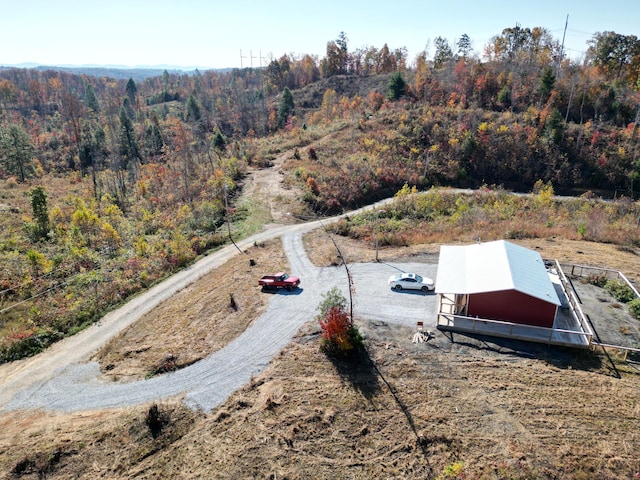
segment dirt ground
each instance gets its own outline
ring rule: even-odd
[[[36,411],[20,411],[0,414],[0,478],[88,478],[226,478],[313,479],[364,478],[569,479],[640,478],[640,369],[636,363],[623,362],[617,354],[558,348],[521,342],[438,333],[427,343],[412,343],[415,329],[355,318],[366,340],[367,353],[354,364],[331,360],[319,351],[319,325],[311,320],[263,373],[209,414],[191,411],[177,401],[126,409],[68,414]],[[259,292],[248,257],[265,270],[284,264],[285,258],[279,241],[256,246],[177,295],[123,333],[97,354],[104,374],[112,380],[124,381],[187,365],[222,346],[241,332],[265,308],[266,297]],[[580,256],[580,263],[619,269],[631,276],[640,271],[640,257],[612,246],[547,239],[518,242],[539,251],[543,257],[568,261]],[[435,261],[438,244],[380,250],[380,258]],[[338,261],[323,232],[318,231],[304,239],[312,260],[320,266]],[[344,257],[351,262],[371,261],[376,257],[372,246],[341,238],[338,242]],[[249,286],[245,291],[228,291],[230,277]],[[279,209],[277,195],[271,207],[281,213],[291,207],[290,198],[280,197],[289,204]],[[263,184],[260,189],[278,188],[279,178],[276,174],[271,185]]]
[[[368,353],[357,365],[332,361],[319,351],[319,327],[311,321],[262,374],[208,415],[191,411],[176,403],[159,404],[161,432],[155,439],[149,427],[149,406],[121,410],[75,413],[15,412],[0,416],[0,478],[329,478],[633,478],[640,470],[638,457],[640,416],[640,368],[594,352],[556,348],[520,342],[437,333],[428,343],[412,343],[413,329],[356,319],[366,339]],[[105,373],[120,381],[146,375],[170,352],[185,365],[230,340],[263,308],[252,290],[237,296],[238,311],[232,310],[222,278],[233,274],[240,282],[255,274],[244,254],[223,267],[226,275],[211,275],[169,301],[110,344],[100,356]],[[386,258],[434,259],[434,245],[380,252]],[[281,245],[277,242],[251,249],[254,262],[282,261]],[[375,254],[370,247],[340,238],[342,252],[357,261]],[[331,261],[327,252],[312,246],[326,244],[321,232],[306,239],[313,257]],[[204,335],[206,322],[198,318],[206,317],[216,326],[214,335]]]
[[[171,299],[145,315],[106,345],[94,357],[101,365],[103,377],[115,381],[130,381],[185,367],[221,348],[240,334],[266,309],[268,297],[261,293],[257,280],[261,274],[287,269],[287,261],[279,239],[263,244],[255,245],[242,254],[237,255],[223,266],[181,291]]]

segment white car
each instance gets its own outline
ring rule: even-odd
[[[389,278],[388,283],[391,288],[399,291],[405,289],[410,290],[433,291],[435,287],[433,280],[414,273],[400,273],[393,275]]]

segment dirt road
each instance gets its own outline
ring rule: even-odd
[[[69,381],[76,375],[84,379],[92,376],[96,365],[85,363],[93,353],[103,346],[107,341],[143,315],[174,294],[210,271],[221,265],[234,255],[239,254],[237,247],[229,245],[157,285],[128,302],[120,308],[108,314],[96,324],[81,332],[55,344],[44,352],[34,357],[6,364],[0,366],[0,409],[21,408],[21,402],[31,395],[24,390],[41,391],[51,385],[65,381],[70,372],[74,372]],[[314,223],[309,224],[279,227],[266,230],[238,243],[240,250],[254,243],[277,237],[286,231],[303,231],[314,228]],[[42,407],[48,403],[45,398],[37,402]],[[66,376],[57,379],[64,372]],[[111,403],[105,398],[106,404]]]
[[[208,411],[222,403],[235,391],[264,369],[270,361],[293,337],[303,324],[314,318],[322,294],[336,285],[348,297],[346,270],[342,267],[317,268],[308,259],[302,243],[303,233],[319,226],[319,221],[305,224],[273,227],[238,243],[240,250],[252,244],[281,236],[291,269],[303,278],[302,288],[293,292],[282,292],[271,296],[268,310],[239,337],[224,348],[192,366],[169,374],[131,383],[104,382],[99,380],[99,364],[88,361],[92,354],[122,330],[175,293],[240,252],[233,244],[209,256],[137,297],[90,328],[53,346],[36,357],[0,366],[0,410],[35,408],[71,411],[127,406],[183,395],[186,403],[193,408]],[[350,269],[358,295],[354,307],[355,315],[394,324],[415,325],[416,319],[425,317],[425,310],[435,310],[435,295],[392,292],[386,286],[386,279],[392,272],[417,270],[434,278],[436,265],[377,263],[351,265]],[[397,316],[399,303],[402,307],[402,317]]]

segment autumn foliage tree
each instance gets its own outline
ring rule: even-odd
[[[323,294],[323,301],[318,305],[319,314],[317,318],[322,330],[322,341],[321,348],[326,354],[342,358],[346,358],[351,357],[364,348],[363,338],[353,320],[346,310],[346,299],[336,287]]]
[[[640,40],[634,35],[622,35],[611,31],[597,32],[589,42],[590,46],[588,52],[595,66],[599,68],[609,76],[615,78],[621,78],[625,77],[629,80],[631,84],[637,84],[640,61]]]

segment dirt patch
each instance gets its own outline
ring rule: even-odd
[[[144,316],[112,340],[93,357],[100,363],[104,377],[112,380],[127,381],[140,379],[152,375],[182,368],[195,362],[226,345],[244,331],[267,308],[268,296],[262,293],[257,281],[261,275],[288,269],[288,263],[279,239],[254,246],[183,290]]]
[[[176,404],[158,405],[167,423],[155,439],[145,423],[149,407],[72,415],[26,414],[0,416],[3,434],[0,438],[0,478],[63,478],[356,478],[517,478],[631,478],[640,470],[636,453],[640,445],[637,433],[640,405],[637,400],[638,371],[622,371],[621,379],[611,375],[598,356],[535,345],[494,342],[457,335],[452,340],[440,334],[426,344],[413,344],[412,329],[358,320],[367,341],[368,355],[356,364],[333,363],[318,350],[318,328],[310,323],[264,372],[208,416],[191,412]],[[458,470],[458,477],[444,475]]]
[[[308,213],[305,206],[301,201],[304,192],[287,181],[283,167],[293,154],[289,152],[285,152],[274,159],[267,168],[251,168],[244,184],[240,203],[247,201],[255,202],[268,207],[272,223],[285,224],[294,221],[293,214]]]
[[[640,349],[640,321],[632,316],[627,305],[617,300],[603,288],[589,283],[583,278],[574,278],[572,282],[581,302],[581,307],[589,319],[594,331],[594,342],[626,348]]]

